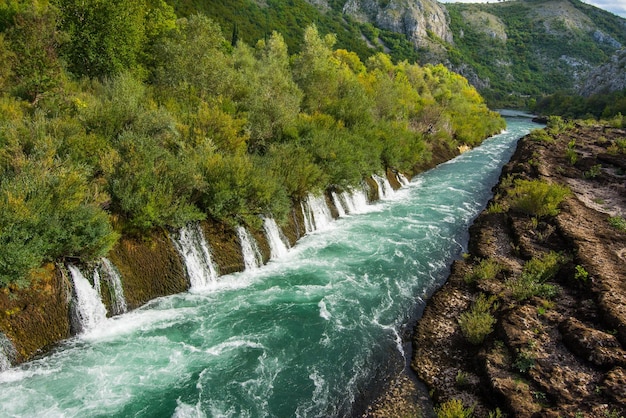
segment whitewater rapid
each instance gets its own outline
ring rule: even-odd
[[[275,241],[269,265],[215,278],[210,270],[190,292],[157,299],[134,311],[103,320],[44,357],[0,373],[0,401],[3,417],[84,417],[88,416],[139,417],[326,417],[350,415],[357,395],[405,356],[400,336],[410,319],[416,302],[442,283],[452,260],[465,250],[468,226],[484,207],[503,164],[510,158],[518,138],[538,126],[525,119],[508,119],[508,130],[457,158],[419,176],[397,192],[386,191],[383,200],[369,207],[367,211],[327,222],[324,214],[312,214],[311,220],[324,223],[324,232],[307,235],[294,248],[287,248],[271,220],[264,225]],[[195,230],[189,230],[175,242],[182,249]],[[196,264],[211,270],[208,250]]]

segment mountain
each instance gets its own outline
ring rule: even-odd
[[[297,52],[304,28],[310,24],[316,24],[322,33],[337,34],[337,47],[355,51],[363,60],[379,51],[387,52],[396,61],[407,60],[411,62],[443,64],[465,76],[478,89],[491,106],[530,107],[539,98],[556,92],[569,94],[590,90],[587,79],[592,76],[593,84],[618,88],[620,84],[602,82],[603,77],[616,74],[597,70],[626,45],[626,20],[603,10],[577,0],[522,0],[474,4],[452,3],[443,4],[433,0],[245,0],[197,2],[190,0],[168,0],[179,16],[200,12],[207,14],[220,24],[227,38],[236,31],[241,39],[252,44],[275,30],[283,34],[291,52]]]
[[[573,93],[580,90],[590,73],[609,60],[615,53],[626,45],[626,20],[607,12],[576,0],[520,0],[493,4],[446,4],[450,17],[450,24],[453,34],[453,42],[446,46],[450,66],[465,76],[480,89],[490,102],[500,105],[528,105],[537,97],[557,92]]]

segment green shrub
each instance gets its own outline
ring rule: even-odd
[[[464,280],[467,284],[472,283],[479,281],[487,280],[491,280],[495,279],[498,273],[502,270],[502,266],[494,260],[490,259],[482,259],[480,263],[472,268],[470,272],[465,275]]]
[[[614,217],[610,217],[608,221],[610,225],[614,228],[620,230],[618,231],[626,232],[626,220],[620,216],[616,216]]]
[[[585,171],[582,176],[586,179],[592,179],[598,177],[601,173],[601,167],[603,167],[599,164],[596,164],[589,169],[591,170]]]
[[[564,199],[572,194],[568,187],[555,184],[550,184],[540,180],[517,180],[513,189],[509,191],[510,207],[517,211],[528,215],[540,217],[547,216],[556,216],[559,212],[559,206]]]
[[[584,267],[580,265],[575,265],[575,270],[574,279],[578,281],[587,282],[589,275],[589,274]]]
[[[529,349],[522,349],[519,350],[515,361],[513,365],[516,369],[523,373],[527,372],[535,366],[535,362],[536,358],[535,354]]]
[[[569,165],[574,166],[578,160],[578,153],[572,148],[567,148],[566,151],[565,155]]]
[[[497,309],[497,304],[495,304],[496,296],[487,297],[481,293],[469,311],[462,313],[459,319],[459,323],[462,333],[469,342],[473,344],[481,344],[486,336],[492,332],[496,320],[491,313],[491,309]]]
[[[548,132],[544,129],[536,129],[532,131],[531,131],[528,137],[531,140],[539,142],[554,142],[554,138],[548,134]]]
[[[436,408],[437,418],[469,418],[473,416],[473,407],[465,407],[462,401],[457,399],[452,399],[442,404]]]
[[[553,285],[545,282],[555,277],[564,261],[564,257],[560,254],[555,252],[550,252],[542,257],[529,260],[524,266],[521,276],[519,278],[511,280],[507,283],[507,287],[511,290],[514,298],[520,301],[529,299],[535,296],[539,296],[550,299],[557,295],[557,288]]]

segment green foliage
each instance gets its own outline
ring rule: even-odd
[[[32,102],[40,98],[42,94],[58,86],[63,78],[63,74],[56,47],[61,37],[56,29],[57,21],[56,13],[53,9],[49,9],[42,13],[37,11],[33,5],[13,15],[14,23],[6,32],[7,45],[11,52],[6,51],[3,58],[7,59],[10,66],[10,72],[5,69],[5,76],[10,82],[12,89],[17,96]]]
[[[4,250],[0,254],[0,285],[5,286],[10,284],[27,285],[25,279],[30,271],[39,267],[46,261],[53,261],[65,255],[90,260],[106,254],[117,239],[117,234],[113,232],[106,213],[100,208],[99,201],[107,198],[98,194],[94,185],[89,183],[89,173],[84,167],[54,158],[56,140],[50,136],[48,123],[39,113],[34,120],[3,122],[0,137],[0,216],[0,244]]]
[[[553,298],[556,294],[557,290],[555,286],[546,282],[555,277],[564,261],[563,256],[555,252],[550,252],[539,258],[534,258],[526,262],[520,277],[516,279],[512,279],[507,282],[507,286],[511,291],[514,298],[520,301],[529,299],[535,296],[540,296],[548,299]]]
[[[487,297],[482,292],[472,306],[471,310],[461,313],[459,320],[459,325],[464,336],[472,344],[480,344],[484,341],[485,337],[493,331],[493,326],[496,321],[491,312],[497,309],[496,296]]]
[[[583,177],[586,179],[592,179],[598,177],[601,173],[601,168],[602,168],[601,164],[598,164],[594,165],[588,170],[583,173]]]
[[[614,228],[620,231],[625,232],[626,232],[626,220],[620,216],[616,216],[614,217],[610,217],[608,220],[609,224]]]
[[[230,224],[258,224],[258,214],[269,214],[283,220],[295,202],[309,194],[333,186],[347,188],[358,185],[372,173],[391,168],[409,173],[429,160],[432,148],[473,145],[503,128],[503,119],[489,110],[468,81],[440,65],[423,67],[405,62],[395,64],[387,54],[339,49],[348,27],[335,37],[313,26],[291,25],[305,40],[295,48],[292,38],[264,30],[299,13],[283,2],[269,0],[271,7],[257,10],[263,30],[254,46],[226,41],[218,24],[204,15],[189,13],[176,21],[172,8],[160,0],[141,0],[137,2],[58,1],[0,4],[0,122],[0,244],[0,281],[3,285],[19,283],[44,262],[76,256],[87,261],[106,254],[120,233],[143,236],[155,228],[177,227],[208,217]],[[239,19],[237,37],[250,43],[248,26]],[[324,29],[337,18],[331,13],[317,22]],[[233,7],[228,2],[215,2],[216,10]],[[305,14],[317,9],[300,0]],[[181,1],[174,6],[179,10],[190,2]]]
[[[128,227],[131,232],[143,232],[158,227],[172,226],[180,227],[191,221],[202,219],[206,216],[190,203],[190,198],[195,186],[193,168],[187,161],[178,158],[167,150],[155,144],[155,137],[126,131],[119,139],[120,162],[109,178],[111,190],[113,209],[124,216],[128,221]]]
[[[60,12],[60,25],[69,38],[63,48],[71,72],[78,76],[101,77],[113,75],[125,70],[130,70],[141,73],[140,65],[150,43],[165,32],[173,27],[174,15],[172,9],[162,0],[138,0],[130,2],[121,0],[102,1],[98,0],[55,0]]]
[[[539,142],[544,142],[549,143],[554,142],[554,138],[544,129],[536,129],[532,131],[531,131],[529,135],[529,139]]]
[[[559,214],[559,206],[563,200],[571,194],[570,188],[556,184],[550,184],[540,180],[520,180],[515,181],[513,189],[509,191],[508,197],[510,202],[510,207],[519,212],[536,217],[553,216]]]
[[[473,407],[465,407],[462,401],[457,399],[452,399],[438,406],[435,410],[438,418],[471,418],[473,415]]]
[[[518,350],[517,354],[516,359],[513,364],[516,369],[522,373],[526,373],[535,366],[536,356],[533,351],[533,344],[530,344],[529,347]]]
[[[218,95],[227,91],[230,87],[234,73],[231,68],[232,60],[228,52],[229,44],[222,35],[220,27],[210,19],[201,15],[193,15],[186,19],[180,19],[177,23],[177,28],[169,33],[159,42],[155,46],[155,73],[156,83],[190,95],[205,98]]]
[[[565,155],[567,160],[570,165],[575,165],[578,160],[578,154],[575,149],[576,144],[575,140],[571,140],[568,144]]]
[[[480,281],[491,280],[495,279],[502,269],[502,265],[494,260],[490,259],[482,259],[478,265],[473,266],[471,270],[465,275],[464,280],[467,283],[474,283]]]
[[[594,40],[593,31],[572,30],[560,23],[561,19],[542,16],[540,5],[535,5],[527,1],[509,2],[481,4],[446,3],[455,40],[454,45],[447,45],[449,59],[457,67],[469,64],[481,80],[489,80],[489,87],[481,91],[491,105],[499,107],[528,107],[537,98],[540,103],[545,95],[565,91],[572,91],[575,69],[562,56],[597,65],[605,62],[615,51],[617,47]],[[626,43],[626,37],[620,18],[607,12],[589,9],[584,12],[597,28],[622,44]],[[467,17],[468,12],[480,16],[479,12],[490,14],[505,26],[506,40],[491,35],[496,31]],[[573,115],[542,110],[542,114],[558,114],[569,117]],[[581,8],[588,5],[581,2],[572,2],[573,7]],[[602,112],[605,106],[595,107],[589,105],[588,109]],[[572,103],[564,107],[576,109],[577,103]]]
[[[577,281],[587,282],[588,278],[589,278],[589,274],[584,267],[580,265],[576,265],[575,268],[574,279]]]

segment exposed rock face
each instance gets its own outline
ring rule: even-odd
[[[372,22],[381,28],[404,34],[418,47],[424,47],[431,44],[428,34],[429,30],[439,38],[449,43],[453,41],[449,25],[449,17],[444,7],[435,0],[392,0],[383,2],[376,0],[348,0],[344,6],[343,12],[354,17],[359,20]]]
[[[590,96],[595,94],[620,91],[626,89],[626,48],[619,51],[611,57],[611,60],[607,63],[590,72],[579,92],[584,96]]]
[[[511,416],[521,417],[544,416],[548,417],[567,416],[599,417],[624,415],[626,408],[626,275],[626,233],[608,223],[609,214],[625,214],[626,194],[622,165],[626,155],[617,150],[616,142],[626,136],[626,131],[602,127],[584,127],[578,126],[555,135],[554,142],[521,141],[512,161],[505,168],[491,205],[496,209],[482,213],[470,229],[469,258],[455,263],[450,279],[429,302],[415,332],[413,367],[432,392],[437,403],[460,398],[466,407],[474,406],[475,416],[486,416],[497,408]],[[506,207],[508,194],[516,179],[541,179],[550,183],[569,184],[574,195],[565,200],[558,215],[533,219]],[[524,264],[552,251],[559,251],[564,257],[554,277],[545,282],[556,294],[539,292],[523,300],[514,295],[511,285],[519,280]],[[497,322],[482,344],[471,345],[464,336],[459,323],[460,316],[481,293],[497,298],[498,305],[491,311]],[[469,280],[467,273],[475,270],[482,260],[493,260],[502,267],[493,277]],[[578,155],[574,165],[566,156],[569,149]]]

